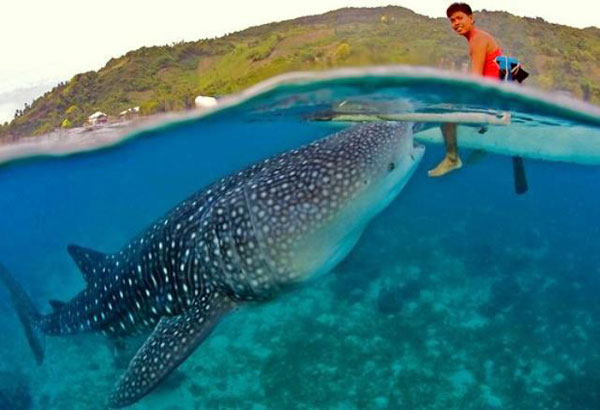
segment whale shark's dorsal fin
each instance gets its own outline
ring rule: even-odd
[[[83,276],[87,283],[93,282],[95,277],[96,277],[102,273],[107,271],[108,264],[107,262],[108,256],[103,253],[86,248],[75,245],[69,245],[67,250],[81,271]]]
[[[131,361],[126,371],[117,383],[109,401],[109,406],[120,408],[134,403],[153,389],[195,350],[198,345],[208,336],[221,317],[234,307],[234,303],[229,297],[206,288],[204,295],[200,295],[187,309],[177,316],[163,317],[158,323],[153,332],[138,351]]]
[[[62,301],[51,299],[50,298],[49,303],[54,311],[56,312],[63,308],[66,304],[67,303]]]

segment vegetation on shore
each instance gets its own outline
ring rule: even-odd
[[[37,135],[49,132],[57,128],[83,125],[90,114],[99,110],[113,116],[131,106],[140,106],[141,115],[189,108],[193,106],[195,96],[200,94],[217,96],[239,91],[271,76],[295,70],[317,70],[343,66],[355,66],[377,64],[408,64],[433,66],[462,71],[468,62],[465,40],[453,34],[445,18],[429,18],[400,7],[383,8],[346,8],[322,14],[254,27],[216,39],[183,42],[166,46],[144,47],[111,60],[100,70],[78,74],[69,81],[60,84],[19,111],[11,122],[0,126],[0,137]],[[596,104],[600,104],[600,28],[579,29],[548,23],[541,19],[522,18],[503,12],[476,12],[477,24],[499,38],[506,53],[522,58],[531,76],[527,83],[549,90],[560,90]]]

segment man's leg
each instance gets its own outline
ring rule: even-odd
[[[446,154],[444,158],[435,168],[428,171],[428,175],[432,177],[436,177],[444,175],[449,172],[458,169],[463,166],[458,154],[457,139],[457,123],[445,123],[440,126],[444,138],[446,150]]]

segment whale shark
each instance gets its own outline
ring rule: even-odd
[[[225,177],[192,195],[114,253],[104,253],[74,245],[68,245],[68,251],[85,279],[87,287],[68,301],[49,301],[53,312],[41,314],[23,288],[4,266],[0,265],[0,280],[7,289],[37,362],[41,364],[44,357],[44,335],[55,336],[99,331],[111,338],[119,338],[142,332],[150,333],[117,382],[108,400],[109,407],[118,408],[133,404],[151,391],[201,344],[224,315],[246,302],[266,302],[282,292],[330,270],[351,251],[370,220],[389,204],[408,182],[423,157],[424,147],[413,142],[412,124],[391,122],[357,125],[293,150],[265,159],[238,172]]]

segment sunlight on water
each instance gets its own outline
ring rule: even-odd
[[[325,79],[307,76],[270,85],[214,114],[146,131],[112,149],[69,156],[17,162],[0,167],[0,261],[16,276],[41,309],[49,313],[48,300],[69,300],[86,285],[65,249],[73,243],[108,253],[116,251],[186,197],[219,178],[266,157],[289,150],[353,125],[336,119],[341,115],[451,114],[511,112],[511,125],[463,124],[457,129],[465,168],[441,179],[429,179],[426,172],[444,155],[438,124],[415,124],[415,138],[428,146],[424,160],[400,196],[370,224],[355,248],[333,272],[267,303],[251,305],[229,315],[191,356],[153,392],[132,407],[138,409],[247,408],[597,408],[600,404],[600,241],[600,193],[600,109],[515,86],[506,87],[426,70],[407,69],[401,73],[345,71]],[[125,357],[113,355],[114,348],[100,335],[47,337],[45,363],[37,367],[8,297],[1,291],[0,407],[101,409],[142,339],[127,340]],[[514,194],[511,156],[524,156],[529,190],[524,196]]]

